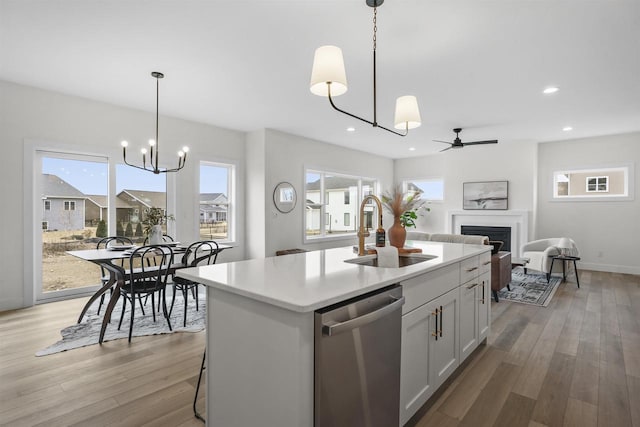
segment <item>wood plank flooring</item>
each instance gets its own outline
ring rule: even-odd
[[[563,426],[640,427],[640,276],[580,271],[581,288],[577,289],[574,277],[562,284],[548,307],[537,307],[507,302],[493,303],[492,333],[487,344],[476,351],[465,366],[409,425],[421,427],[502,426],[506,427]],[[121,340],[38,358],[33,353],[59,339],[60,329],[73,323],[86,299],[82,298],[0,313],[0,426],[202,426],[193,416],[191,406],[204,344],[204,332],[134,338],[131,344]],[[204,412],[203,392],[197,406]]]
[[[450,383],[445,391],[439,393],[410,421],[410,425],[421,427],[450,426],[529,426],[559,426],[640,427],[640,276],[598,272],[580,271],[581,288],[577,289],[574,276],[562,284],[548,307],[538,307],[506,302],[493,303],[492,333],[486,347],[480,348],[471,356],[471,360]]]

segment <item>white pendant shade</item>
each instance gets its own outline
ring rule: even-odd
[[[413,129],[419,127],[421,124],[421,119],[416,97],[409,95],[397,98],[396,103],[395,116],[394,125],[396,129]]]
[[[320,96],[328,96],[328,87],[327,82],[331,82],[331,97],[338,96],[347,92],[347,83],[343,57],[341,49],[335,46],[323,46],[316,49],[314,57],[310,86],[310,91],[314,94]]]

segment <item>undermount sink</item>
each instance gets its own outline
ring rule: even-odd
[[[437,256],[417,253],[411,254],[403,254],[398,256],[399,262],[399,268],[404,267],[427,261],[437,258]],[[344,260],[344,262],[361,265],[374,267],[378,267],[378,260],[377,255],[368,255],[350,259]]]

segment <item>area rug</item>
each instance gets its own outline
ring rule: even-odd
[[[546,274],[540,273],[531,273],[525,274],[522,268],[517,268],[512,271],[512,279],[510,284],[511,292],[506,287],[498,293],[499,300],[505,300],[527,304],[541,306],[547,306],[555,293],[562,279],[553,275],[547,284]]]
[[[173,311],[170,318],[173,331],[169,330],[166,320],[161,314],[156,313],[156,322],[153,322],[151,311],[151,301],[149,300],[145,308],[145,315],[140,311],[140,306],[136,305],[132,344],[136,337],[161,334],[167,334],[179,332],[199,332],[205,328],[206,310],[206,299],[201,291],[198,305],[200,310],[196,311],[195,299],[190,294],[188,299],[187,326],[183,328],[184,301],[181,293],[177,294]],[[88,310],[81,323],[72,325],[61,330],[62,339],[48,347],[37,352],[35,356],[43,356],[86,346],[97,344],[101,327],[105,304],[102,308],[101,314],[97,316],[98,299]],[[117,330],[119,320],[122,307],[122,298],[120,298],[113,311],[111,322],[106,329],[104,342],[120,339],[128,339],[129,325],[130,304],[127,304],[121,330]],[[170,295],[167,299],[168,309],[170,302]]]

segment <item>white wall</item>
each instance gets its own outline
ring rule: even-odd
[[[247,134],[246,143],[246,181],[247,185],[246,198],[247,214],[245,219],[246,229],[246,254],[248,259],[257,258],[264,258],[266,249],[265,238],[265,215],[264,202],[266,197],[265,186],[265,154],[266,150],[265,135],[265,129]]]
[[[357,244],[356,238],[351,238],[304,244],[304,224],[303,220],[305,201],[304,195],[305,181],[304,173],[305,167],[320,170],[357,175],[378,179],[383,189],[391,186],[393,181],[393,161],[387,158],[272,130],[267,130],[265,135],[266,143],[265,197],[263,207],[266,213],[265,226],[265,234],[266,256],[273,256],[278,249],[302,248],[310,250]],[[290,182],[297,191],[297,203],[293,211],[286,214],[280,213],[274,206],[272,197],[275,186],[282,181]],[[392,222],[386,222],[387,229]]]
[[[31,266],[30,251],[25,246],[25,218],[32,218],[33,212],[25,212],[23,201],[31,196],[23,181],[23,155],[25,140],[49,141],[86,148],[91,151],[120,152],[119,141],[126,137],[131,141],[146,141],[153,130],[155,114],[122,108],[85,99],[0,81],[0,140],[3,152],[3,166],[0,170],[0,186],[2,198],[5,202],[4,208],[0,210],[3,240],[11,245],[11,250],[4,250],[0,259],[0,311],[33,304],[33,282],[25,283],[25,269]],[[176,184],[178,190],[176,198],[176,238],[186,240],[195,240],[197,228],[198,160],[233,161],[238,164],[238,194],[244,194],[244,133],[222,129],[183,120],[160,117],[161,144],[165,153],[174,153],[183,145],[191,146],[190,158],[185,169],[178,174]],[[237,212],[240,223],[238,238],[239,247],[224,253],[220,260],[244,259],[244,200],[239,200]]]
[[[432,202],[428,207],[432,210],[417,221],[417,229],[431,233],[450,233],[447,222],[447,212],[454,210],[462,210],[463,182],[508,180],[508,209],[529,211],[529,224],[533,223],[532,217],[534,202],[534,193],[532,184],[536,175],[536,144],[501,144],[494,145],[472,146],[416,158],[395,160],[394,175],[397,183],[407,180],[415,179],[444,178],[444,202]],[[532,235],[531,224],[528,235]]]
[[[583,268],[595,270],[640,274],[640,264],[638,243],[640,236],[640,201],[633,192],[634,200],[624,201],[556,201],[552,199],[553,171],[631,164],[635,166],[635,178],[632,184],[635,191],[640,187],[640,174],[637,169],[640,158],[640,133],[622,135],[607,136],[539,144],[539,157],[537,234],[539,238],[568,236],[575,240],[581,255]]]

